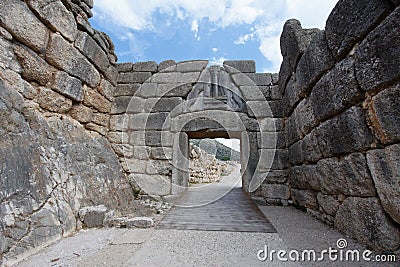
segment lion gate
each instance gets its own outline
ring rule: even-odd
[[[119,90],[134,91],[134,96],[120,96],[116,99],[110,126],[116,129],[116,135],[120,135],[121,144],[114,148],[120,156],[120,160],[132,183],[146,193],[151,195],[170,199],[187,189],[189,178],[189,138],[232,138],[239,139],[241,144],[241,172],[243,189],[247,192],[255,192],[263,182],[276,184],[281,171],[285,169],[287,153],[281,140],[285,135],[281,134],[283,121],[271,110],[284,105],[278,101],[282,98],[277,83],[277,74],[255,73],[255,61],[225,61],[223,67],[217,66],[207,67],[209,61],[189,61],[177,63],[169,62],[161,63],[157,69],[152,68],[152,62],[140,63],[124,72],[124,65],[120,66]]]

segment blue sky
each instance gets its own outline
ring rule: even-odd
[[[189,0],[95,0],[94,17],[90,19],[93,27],[110,35],[116,47],[116,52],[120,62],[154,61],[159,62],[169,59],[179,61],[195,59],[206,59],[215,64],[220,64],[225,60],[251,59],[256,61],[258,72],[278,72],[281,61],[279,38],[284,22],[290,18],[296,18],[300,20],[304,28],[324,28],[326,19],[338,0],[205,0],[201,1]]]

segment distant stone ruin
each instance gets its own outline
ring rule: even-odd
[[[172,201],[187,188],[189,176],[188,154],[190,138],[235,138],[241,140],[242,189],[266,204],[293,204],[377,251],[400,253],[400,4],[398,0],[340,0],[328,18],[325,30],[303,29],[297,20],[286,21],[281,38],[282,64],[279,74],[255,73],[255,61],[226,61],[223,66],[208,66],[208,61],[118,63],[113,44],[107,35],[92,28],[88,20],[92,15],[93,0],[1,0],[0,8],[0,265],[12,264],[49,243],[66,236],[81,228],[78,211],[81,207],[103,205],[113,210],[128,205],[139,191],[163,201]]]

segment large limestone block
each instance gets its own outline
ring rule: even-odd
[[[285,200],[289,199],[290,195],[290,191],[288,186],[287,185],[273,184],[262,184],[261,187],[261,195],[264,197],[276,199],[280,199]]]
[[[38,100],[37,100],[40,106],[41,107],[47,110],[54,112],[61,113],[65,113],[70,110],[72,106],[72,102],[71,100],[56,92],[50,89],[44,87],[40,87],[40,91],[38,96]]]
[[[290,169],[289,176],[289,183],[290,187],[294,189],[313,190],[317,190],[319,191],[321,187],[319,178],[320,178],[317,174],[317,167],[314,165],[304,165],[300,166],[295,166]]]
[[[83,100],[83,91],[82,82],[79,80],[75,78],[70,76],[66,73],[62,71],[60,71],[55,74],[53,83],[52,88],[56,91],[70,98],[75,101],[80,102]]]
[[[314,113],[318,120],[321,121],[347,108],[363,99],[364,95],[358,88],[358,86],[354,70],[354,61],[352,58],[348,58],[336,65],[334,69],[324,76],[314,87],[310,97]]]
[[[223,63],[224,67],[229,67],[227,68],[230,73],[240,72],[245,73],[255,73],[256,71],[256,66],[255,61],[251,60],[240,60],[236,61],[224,61]]]
[[[93,87],[97,86],[100,82],[100,74],[96,69],[88,60],[88,59],[69,43],[59,34],[52,34],[49,46],[46,52],[46,60],[57,67],[65,71],[71,75],[77,77],[90,86]]]
[[[398,81],[400,76],[400,58],[393,55],[397,55],[400,48],[400,31],[396,30],[400,28],[400,7],[399,7],[389,15],[374,31],[370,33],[364,41],[360,44],[355,53],[356,73],[358,82],[364,91],[368,91],[383,87],[386,84],[393,81]],[[380,1],[378,0],[373,2],[385,3],[387,1]]]
[[[296,80],[297,84],[301,89],[299,93],[303,96],[309,91],[310,85],[314,83],[328,70],[334,65],[334,62],[326,40],[325,34],[322,30],[321,32],[317,33],[311,42],[308,48],[301,58],[298,64],[296,71]]]
[[[311,29],[309,30],[303,29],[299,21],[294,19],[289,19],[284,25],[282,34],[280,40],[281,53],[283,57],[283,61],[280,69],[279,76],[279,85],[282,91],[283,91],[291,75],[294,71],[299,60],[301,55],[305,52],[310,42],[313,38],[320,30],[316,29]]]
[[[103,113],[107,113],[110,111],[111,107],[111,102],[101,95],[97,90],[86,87],[84,89],[84,96],[83,103],[88,106],[92,107]]]
[[[151,76],[152,75],[151,72],[128,72],[126,73],[119,73],[118,78],[118,83],[143,83],[147,81]]]
[[[40,16],[40,18],[46,22],[48,27],[55,31],[60,32],[66,39],[70,41],[74,41],[78,32],[76,22],[74,17],[72,13],[67,10],[67,9],[60,0],[29,0],[28,3],[31,8]]]
[[[371,133],[366,123],[365,117],[362,109],[357,107],[353,107],[338,116],[321,124],[317,129],[317,133],[319,146],[324,156],[329,157],[357,151],[361,151],[370,147],[373,141]]]
[[[336,214],[334,226],[344,233],[366,244],[375,250],[380,251],[396,251],[400,245],[400,232],[398,227],[385,213],[377,198],[367,198],[349,197],[342,204]]]
[[[150,195],[157,196],[163,196],[171,194],[171,184],[169,178],[159,175],[136,174],[131,174],[128,179],[132,180],[137,183],[142,190]]]
[[[153,61],[149,61],[147,62],[138,62],[133,64],[131,63],[127,63],[132,65],[131,66],[130,69],[128,69],[129,72],[131,68],[132,71],[137,72],[156,72],[158,67],[157,63]]]
[[[18,60],[22,67],[22,76],[28,81],[35,81],[44,86],[51,81],[56,70],[55,68],[51,66],[44,60],[35,53],[23,46],[14,46],[14,51],[18,59]]]
[[[78,33],[78,37],[75,42],[75,47],[83,54],[92,62],[95,64],[95,65],[101,72],[106,73],[110,65],[110,62],[106,54],[103,50],[96,42],[93,38],[86,33],[82,32]]]
[[[369,173],[366,160],[364,155],[360,153],[355,153],[344,157],[340,162],[335,158],[324,159],[319,161],[317,164],[317,173],[321,186],[321,192],[328,194],[342,194],[350,196],[358,196],[363,197],[374,196],[376,195],[373,181]]]
[[[340,58],[346,55],[360,39],[361,39],[386,15],[390,12],[392,8],[390,2],[386,0],[363,0],[361,1],[345,0],[343,1],[339,1],[331,13],[326,23],[326,34],[330,49],[331,49],[336,59]]]
[[[207,60],[192,60],[194,61],[189,61],[179,62],[177,65],[177,71],[180,72],[200,72],[204,70],[207,66],[208,62]]]
[[[372,150],[367,153],[368,165],[371,171],[371,172],[379,198],[386,212],[398,223],[400,223],[400,145],[396,144],[385,148],[386,149]]]
[[[388,144],[400,141],[400,84],[396,85],[398,86],[391,87],[383,91],[377,95],[372,99],[372,104],[369,109],[369,117],[376,134],[382,143]]]
[[[318,209],[317,195],[315,191],[305,190],[291,189],[291,196],[295,204],[309,209],[316,210]]]
[[[49,37],[49,32],[45,25],[31,12],[27,6],[23,1],[7,0],[2,0],[0,3],[0,22],[16,39],[25,44],[37,52],[41,53],[45,51]]]

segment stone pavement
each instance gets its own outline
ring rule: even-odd
[[[315,250],[318,257],[323,249],[337,248],[336,243],[340,238],[348,240],[346,249],[363,251],[365,248],[326,225],[316,220],[306,213],[297,210],[292,207],[259,207],[266,216],[268,221],[239,188],[240,182],[231,176],[224,178],[222,182],[209,186],[196,186],[192,188],[177,201],[176,206],[155,229],[93,229],[81,231],[74,236],[61,240],[27,259],[18,265],[23,267],[40,266],[224,266],[397,266],[393,264],[376,264],[372,262],[350,262],[330,261],[326,259],[322,262],[282,262],[275,257],[273,261],[260,261],[257,256],[259,251],[267,247],[268,251],[275,250],[292,251]],[[224,227],[223,220],[227,223]],[[238,172],[237,168],[234,173]]]
[[[158,225],[157,229],[203,230],[204,231],[218,231],[249,232],[276,233],[275,229],[265,216],[247,194],[243,193],[240,181],[237,177],[240,177],[240,166],[236,166],[231,174],[223,178],[221,182],[213,184],[205,184],[199,185],[189,188],[177,202],[175,205],[161,221]]]

